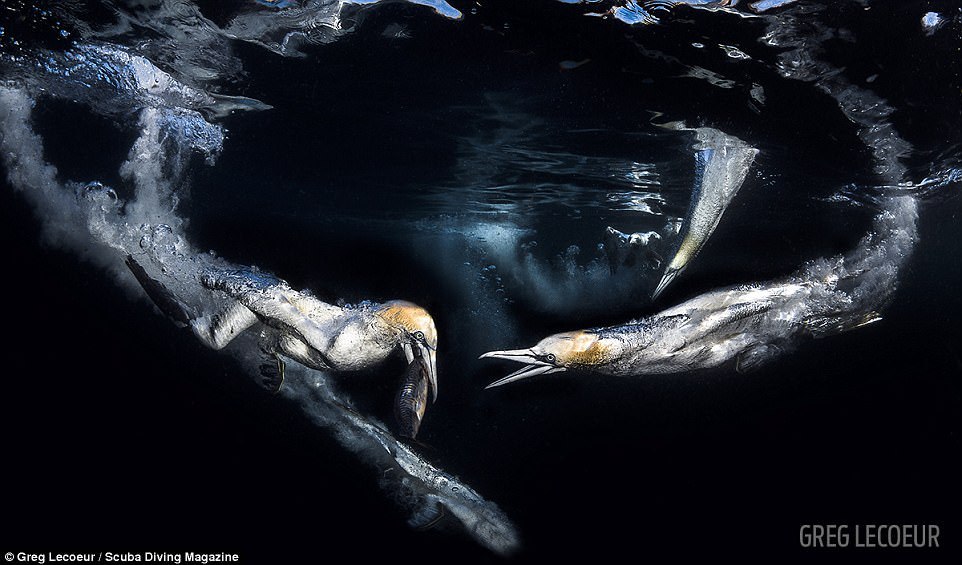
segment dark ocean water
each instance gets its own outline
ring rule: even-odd
[[[447,19],[422,6],[391,2],[358,11],[354,31],[329,44],[306,46],[305,57],[285,57],[237,40],[229,48],[245,69],[210,87],[270,103],[270,111],[237,113],[221,120],[228,136],[215,165],[191,164],[179,208],[192,243],[237,263],[257,265],[329,301],[404,298],[427,307],[439,325],[441,394],[427,414],[415,449],[498,505],[517,526],[523,547],[511,560],[528,563],[583,558],[658,562],[733,556],[762,561],[954,562],[962,552],[960,422],[962,411],[962,261],[959,182],[925,183],[925,179],[959,174],[962,9],[957,2],[798,2],[758,17],[677,7],[646,26],[587,16],[594,6],[545,1],[452,3],[464,17]],[[266,393],[244,376],[238,360],[206,348],[89,261],[44,240],[38,214],[19,193],[3,189],[0,226],[9,256],[1,285],[8,304],[7,386],[2,398],[6,528],[0,537],[2,551],[235,552],[243,563],[331,563],[368,558],[406,562],[480,562],[501,560],[466,537],[408,528],[404,514],[377,487],[378,475],[303,416],[295,403]],[[760,41],[774,17],[810,18],[819,60],[896,110],[885,119],[912,148],[902,159],[920,201],[919,240],[881,322],[824,339],[800,341],[794,349],[747,375],[728,367],[684,374],[621,378],[569,373],[491,390],[483,387],[506,373],[504,364],[475,360],[484,351],[526,346],[553,332],[627,321],[714,288],[784,276],[809,259],[846,252],[866,233],[888,181],[872,167],[876,155],[829,92],[778,73],[779,49]],[[761,150],[746,181],[701,254],[655,305],[648,298],[659,274],[607,289],[588,274],[606,225],[628,233],[661,229],[667,218],[684,218],[696,176],[691,134],[653,126],[653,121],[718,128]],[[105,115],[68,99],[39,98],[32,123],[62,179],[101,180],[126,195],[118,170],[138,132],[135,112]],[[801,524],[939,524],[939,549],[804,549],[798,541]],[[396,358],[378,369],[334,378],[361,410],[387,422],[402,363]],[[23,24],[29,3],[9,3],[3,48],[9,55],[48,47],[60,26],[83,38],[77,23]],[[241,7],[199,3],[209,20],[223,27]],[[127,47],[154,36],[136,27],[117,41]],[[920,19],[927,11],[942,14],[942,26],[927,30]],[[88,4],[77,21],[111,19]],[[712,80],[683,76],[695,67],[711,71]],[[581,250],[573,261],[558,257],[574,244]],[[734,46],[751,59],[732,58],[722,46]]]

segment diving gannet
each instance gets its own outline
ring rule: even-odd
[[[200,282],[206,289],[226,294],[228,303],[221,311],[208,315],[195,315],[159,282],[152,278],[131,256],[126,263],[154,303],[173,319],[191,327],[192,331],[206,345],[214,350],[224,349],[236,336],[260,323],[260,346],[266,361],[259,367],[270,388],[276,391],[283,383],[286,358],[316,370],[344,372],[366,369],[379,364],[400,348],[409,365],[396,400],[395,410],[404,436],[414,438],[420,425],[429,391],[432,401],[437,399],[437,331],[433,319],[425,309],[410,302],[395,300],[380,304],[367,302],[343,307],[325,303],[307,292],[294,290],[286,281],[255,269],[209,269],[200,276]]]
[[[547,337],[529,349],[494,351],[483,354],[480,358],[499,358],[526,364],[520,370],[490,384],[488,388],[539,375],[576,370],[623,376],[681,372],[714,367],[735,359],[739,370],[750,369],[776,354],[796,337],[802,335],[822,336],[849,330],[878,320],[896,286],[898,270],[907,258],[917,238],[917,202],[913,196],[888,197],[875,219],[872,231],[847,255],[813,261],[786,279],[707,292],[662,312],[621,325],[560,333]]]
[[[716,228],[722,216],[743,183],[758,151],[740,139],[712,128],[695,128],[696,138],[696,181],[687,215],[681,229],[681,239],[674,254],[652,296],[655,300],[687,266],[699,252]],[[688,129],[681,126],[669,126],[675,129]]]

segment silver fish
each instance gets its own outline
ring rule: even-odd
[[[428,402],[429,384],[429,368],[425,359],[418,355],[412,360],[404,374],[395,404],[395,415],[400,428],[399,435],[411,439],[415,438],[421,425]]]

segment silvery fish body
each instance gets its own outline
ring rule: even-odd
[[[412,360],[404,374],[395,404],[395,413],[398,424],[400,426],[399,435],[412,439],[417,435],[427,406],[429,389],[428,366],[423,357],[417,356]]]

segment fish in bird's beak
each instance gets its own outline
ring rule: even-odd
[[[557,360],[554,354],[548,353],[542,353],[533,349],[494,351],[483,354],[478,358],[498,358],[526,364],[522,368],[488,385],[486,389],[501,386],[508,383],[540,375],[567,371],[566,367],[556,364]]]
[[[430,385],[432,401],[436,400],[438,392],[438,381],[436,352],[438,344],[437,330],[433,319],[425,309],[412,303],[401,300],[394,300],[381,305],[377,311],[378,316],[398,331],[397,337],[409,366],[417,354],[426,361],[427,373],[426,379]]]
[[[410,341],[403,343],[402,348],[405,358],[409,365],[417,358],[423,359],[425,364],[426,378],[430,389],[432,402],[436,401],[438,392],[437,367],[437,353],[435,348],[429,345],[421,332],[414,332],[421,335],[412,335]]]
[[[406,438],[415,439],[420,427],[426,410],[429,385],[429,381],[427,377],[429,366],[428,358],[417,355],[410,363],[403,377],[402,382],[395,401],[395,416],[400,427],[399,435]]]

